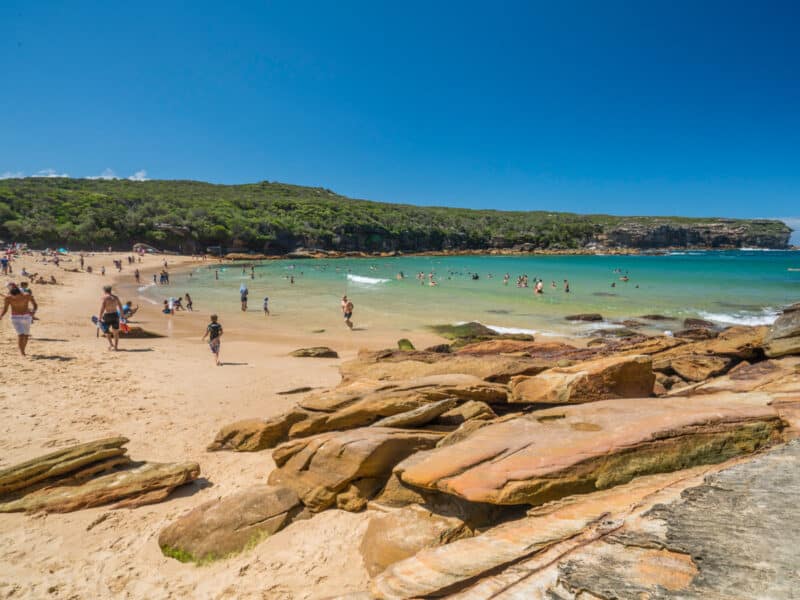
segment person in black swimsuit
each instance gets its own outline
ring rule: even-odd
[[[209,339],[209,347],[215,358],[216,365],[220,367],[220,339],[223,334],[223,328],[218,322],[218,317],[215,313],[210,316],[211,322],[207,327],[202,339],[205,340],[207,336]]]
[[[105,324],[107,331],[107,338],[109,345],[109,349],[116,351],[118,347],[120,324],[120,315],[123,309],[122,305],[118,297],[112,293],[112,286],[108,285],[103,287],[104,294],[101,299],[101,305],[98,319]]]

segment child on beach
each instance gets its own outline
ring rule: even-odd
[[[207,327],[202,339],[205,340],[207,336],[209,339],[209,347],[215,358],[216,365],[221,366],[219,354],[220,352],[220,339],[223,333],[223,328],[218,322],[218,317],[215,313],[210,316],[211,322]]]

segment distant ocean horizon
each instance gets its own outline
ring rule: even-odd
[[[255,265],[253,279],[250,268],[234,263],[220,266],[194,265],[191,278],[179,273],[168,288],[150,285],[139,288],[140,295],[153,302],[190,292],[196,305],[221,312],[238,308],[240,285],[248,286],[251,307],[260,308],[263,298],[268,296],[271,311],[295,322],[299,328],[309,328],[338,315],[340,298],[345,293],[355,302],[357,322],[415,330],[429,325],[477,321],[498,331],[550,335],[590,335],[597,329],[620,327],[621,321],[654,314],[663,315],[673,321],[646,321],[651,330],[666,331],[681,328],[684,318],[703,318],[719,326],[772,324],[782,307],[800,300],[800,251],[745,249],[721,251],[680,250],[659,256],[539,256],[408,256],[385,258],[363,258],[266,261]],[[565,316],[580,313],[601,313],[603,322],[587,323],[566,321]],[[543,279],[543,295],[534,295],[533,286],[536,278]],[[517,278],[528,276],[528,288],[517,287]],[[564,279],[569,280],[570,292],[564,293]],[[428,286],[431,272],[438,285]],[[510,276],[507,286],[503,281],[506,272]]]

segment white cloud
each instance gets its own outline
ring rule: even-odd
[[[7,172],[0,173],[0,179],[23,178],[25,173],[21,172],[17,172],[5,171]]]
[[[133,174],[127,178],[132,181],[146,181],[147,179],[147,174],[146,170],[142,169]]]
[[[118,179],[118,178],[114,171],[110,168],[106,168],[100,175],[96,176],[90,176],[86,179],[92,179],[111,180]]]
[[[51,168],[47,168],[36,172],[32,177],[45,177],[50,178],[59,177],[63,177],[65,178],[70,176],[66,173],[59,173],[55,170]]]

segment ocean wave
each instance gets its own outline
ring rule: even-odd
[[[347,279],[352,282],[355,283],[371,285],[386,283],[390,281],[390,279],[380,278],[375,278],[369,277],[350,274],[347,274]]]
[[[516,334],[533,335],[537,333],[536,330],[520,328],[498,326],[494,325],[484,325],[488,328],[494,331],[499,334]]]
[[[704,311],[699,311],[699,316],[704,319],[714,322],[727,325],[744,325],[748,326],[771,325],[777,319],[779,312],[769,309],[764,309],[760,314],[756,314],[744,312],[724,313],[715,313]]]
[[[137,292],[141,292],[140,293],[144,292],[149,288],[153,287],[157,284],[151,283],[147,284],[137,288]]]

